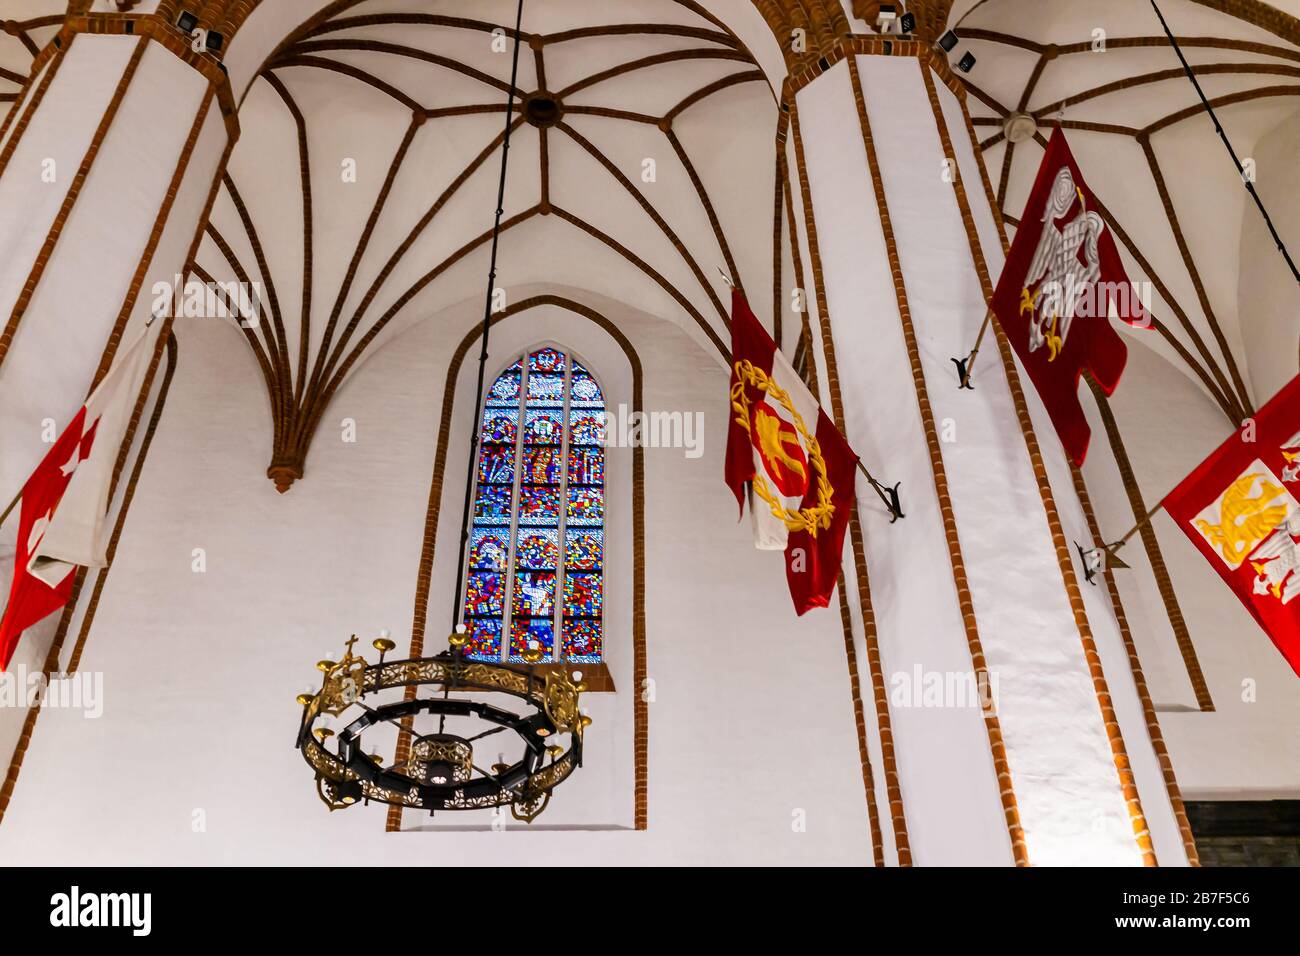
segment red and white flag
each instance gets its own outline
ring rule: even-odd
[[[0,623],[0,669],[7,668],[21,632],[65,605],[70,598],[76,566],[104,567],[108,535],[105,521],[114,467],[163,322],[154,321],[118,356],[117,361],[52,446],[23,487],[13,581]]]
[[[1112,310],[1126,323],[1145,327],[1149,320],[1139,296],[1126,274],[1117,247],[1059,127],[1053,133],[990,305],[1042,400],[1066,450],[1076,465],[1083,465],[1090,438],[1090,429],[1078,397],[1079,380],[1086,369],[1109,396],[1115,390],[1127,360],[1126,345],[1108,320]]]
[[[1163,500],[1166,511],[1231,588],[1298,674],[1300,673],[1300,536],[1300,391],[1300,377],[1296,377],[1243,427],[1226,441]]]
[[[743,511],[748,492],[756,548],[784,551],[788,583],[797,614],[828,605],[839,575],[844,536],[854,502],[857,456],[749,308],[741,293],[732,291],[732,364],[730,395],[731,416],[724,475]]]

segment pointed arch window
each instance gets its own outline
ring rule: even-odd
[[[467,651],[475,659],[519,661],[525,648],[540,647],[545,661],[593,664],[602,662],[605,552],[605,400],[601,388],[589,371],[567,351],[545,346],[526,354],[499,375],[488,391],[480,424],[480,440],[463,617],[471,639]]]

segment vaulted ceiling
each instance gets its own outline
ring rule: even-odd
[[[195,263],[197,275],[260,282],[266,322],[246,333],[267,381],[280,455],[300,458],[324,404],[374,345],[406,324],[482,297],[513,48],[500,26],[513,24],[515,0],[360,0],[332,6],[334,18],[309,24],[283,45],[245,94],[240,116],[243,133]],[[775,93],[749,51],[704,4],[685,0],[634,0],[597,6],[583,0],[543,0],[526,4],[518,85],[532,106],[513,123],[498,285],[508,290],[541,283],[602,294],[683,325],[707,351],[721,355],[727,338],[724,269],[759,303],[772,303],[774,270],[787,288],[794,278],[780,221],[773,143],[778,114]],[[1297,349],[1296,316],[1253,316],[1242,306],[1241,231],[1256,214],[1147,2],[1139,0],[913,0],[926,24],[946,16],[979,61],[969,77],[970,103],[997,198],[1012,225],[1020,214],[1053,123],[1060,121],[1111,222],[1134,278],[1151,282],[1156,329],[1138,338],[1185,371],[1231,419],[1268,398],[1268,383],[1253,383],[1247,354]],[[1299,0],[1159,0],[1238,151],[1247,157],[1271,131],[1300,120]],[[35,51],[50,40],[67,5],[59,0],[7,0],[0,42],[0,116],[16,95]],[[761,0],[768,23],[796,23],[835,5]],[[1013,146],[1002,129],[1014,112],[1034,116],[1038,135]],[[873,4],[853,0],[845,25],[870,30]],[[1267,167],[1258,173],[1266,196],[1294,173]],[[1293,248],[1300,248],[1293,219],[1277,224]],[[793,350],[799,330],[787,322],[782,345]]]
[[[20,91],[30,72],[31,65],[38,52],[53,38],[62,22],[67,6],[62,0],[5,0],[0,12],[0,121],[4,118]]]
[[[376,339],[468,299],[483,299],[514,46],[498,25],[515,21],[513,0],[474,3],[368,0],[305,30],[282,48],[250,89],[241,108],[242,135],[195,263],[197,274],[221,280],[237,276],[262,283],[267,321],[246,333],[266,376],[278,428],[277,455],[301,458],[322,407]],[[553,0],[526,8],[513,122],[497,286],[506,290],[540,282],[598,293],[682,324],[709,352],[726,353],[728,304],[722,270],[763,297],[772,290],[777,100],[749,53],[722,25],[693,5],[669,0],[638,0],[599,7],[574,0]]]
[[[1086,4],[1037,0],[970,0],[953,10],[953,25],[979,62],[968,78],[970,105],[999,202],[1011,223],[1021,214],[1053,125],[1059,122],[1105,211],[1135,280],[1151,281],[1158,350],[1194,377],[1230,419],[1237,422],[1281,383],[1252,383],[1245,359],[1249,337],[1267,336],[1266,348],[1286,349],[1295,375],[1300,315],[1276,315],[1257,322],[1239,312],[1241,230],[1258,214],[1147,0],[1090,0]],[[1160,0],[1160,6],[1240,156],[1252,157],[1262,137],[1300,115],[1300,25],[1259,3]],[[1275,197],[1290,189],[1296,168],[1294,156],[1288,168],[1259,168],[1260,192]],[[1002,129],[1008,116],[1019,112],[1033,116],[1040,128],[1033,139],[1012,145]],[[1300,235],[1294,222],[1277,222],[1293,250],[1300,249]],[[1277,7],[1298,7],[1294,0],[1280,0]]]

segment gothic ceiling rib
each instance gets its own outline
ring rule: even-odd
[[[276,412],[278,454],[299,470],[311,432],[331,397],[376,341],[405,324],[481,294],[511,48],[492,32],[513,21],[514,0],[338,0],[325,18],[286,40],[248,93],[240,119],[245,129],[196,262],[198,273],[219,280],[241,277],[262,288],[266,322],[247,330]],[[527,94],[546,90],[560,105],[547,116],[515,119],[502,251],[503,287],[539,281],[593,291],[683,324],[708,350],[722,352],[727,335],[723,268],[762,301],[775,276],[794,281],[788,249],[772,256],[772,210],[784,205],[770,150],[777,119],[773,94],[747,49],[702,4],[687,0],[630,0],[598,10],[583,0],[550,0],[526,8],[520,85]],[[1148,5],[1130,0],[915,0],[909,6],[932,33],[947,15],[980,59],[969,80],[972,108],[999,201],[1014,225],[1038,165],[1051,122],[1062,122],[1099,196],[1136,279],[1150,280],[1157,328],[1143,339],[1183,368],[1234,420],[1262,400],[1246,355],[1260,334],[1238,308],[1243,193]],[[1286,14],[1296,0],[1160,0],[1242,154],[1300,107],[1300,21]],[[0,117],[17,95],[34,53],[52,38],[67,4],[58,0],[8,0],[0,34]],[[754,0],[779,40],[805,25],[813,37],[840,35],[849,25],[837,0]],[[1001,126],[1011,112],[1030,112],[1040,124],[1036,141],[1009,145]],[[1105,54],[1092,52],[1097,28],[1105,30]],[[856,0],[848,6],[860,18],[873,4]]]
[[[282,489],[301,474],[311,437],[332,397],[379,338],[410,322],[483,294],[513,47],[501,23],[513,23],[513,0],[483,0],[465,17],[462,3],[365,0],[308,29],[277,51],[241,106],[242,134],[193,268],[200,280],[254,282],[261,291],[262,320],[244,331],[267,385],[275,428],[272,476]],[[526,7],[514,118],[497,282],[502,289],[538,282],[594,292],[681,324],[709,351],[725,356],[729,313],[721,270],[764,297],[779,267],[772,245],[775,169],[771,159],[778,112],[772,90],[742,44],[695,4],[678,0],[635,0],[598,10],[575,0]]]
[[[53,38],[63,20],[67,4],[58,0],[6,0],[0,19],[0,123],[16,101],[30,72],[32,63],[38,52]]]
[[[1020,0],[983,0],[957,19],[956,30],[980,61],[967,81],[972,112],[999,204],[1012,225],[1022,210],[1054,123],[1063,127],[1118,239],[1134,279],[1151,282],[1157,349],[1186,369],[1231,420],[1238,422],[1269,395],[1256,393],[1246,368],[1244,337],[1250,333],[1238,313],[1239,252],[1243,204],[1250,201],[1148,3],[1103,0],[1077,5]],[[1248,3],[1203,4],[1200,0],[1161,0],[1161,7],[1240,155],[1250,156],[1256,142],[1300,110],[1300,46],[1295,21],[1274,9]],[[1002,127],[1011,113],[1028,113],[1039,125],[1033,142],[1008,143]],[[1273,169],[1259,175],[1289,176],[1291,172]]]

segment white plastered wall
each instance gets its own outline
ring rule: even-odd
[[[795,618],[774,556],[755,551],[720,475],[725,429],[725,371],[674,325],[588,295],[585,300],[619,325],[642,356],[646,408],[705,412],[704,456],[690,461],[680,449],[646,449],[647,656],[656,699],[649,707],[649,829],[544,829],[549,825],[625,827],[631,799],[629,636],[611,632],[618,695],[594,703],[588,765],[556,797],[533,831],[382,834],[384,813],[373,806],[330,815],[316,799],[310,770],[291,746],[300,712],[292,697],[317,678],[313,661],[338,651],[345,636],[390,627],[401,642],[408,627],[448,357],[476,320],[470,305],[419,324],[373,356],[337,397],[308,460],[307,476],[281,497],[264,475],[269,428],[262,382],[238,332],[211,320],[179,320],[180,366],[83,659],[82,670],[105,675],[104,715],[97,721],[56,709],[42,714],[0,836],[0,856],[8,862],[327,862],[514,861],[521,849],[573,861],[870,863],[871,846],[839,615],[834,609]],[[589,321],[541,308],[499,324],[493,361],[540,339],[566,343],[588,358],[614,396],[626,391],[629,374],[620,350]],[[445,546],[436,553],[426,650],[440,649],[456,553]],[[458,529],[466,406],[457,408],[440,532]],[[630,583],[611,593],[611,627],[625,628]],[[341,418],[356,419],[358,442],[339,441]],[[622,753],[606,753],[602,733],[626,742]],[[191,571],[195,547],[205,548],[206,573]],[[206,833],[191,829],[196,809],[205,811]],[[460,383],[472,390],[473,348]],[[510,289],[511,301],[542,290]],[[584,792],[598,809],[583,813]]]
[[[27,307],[0,372],[0,496],[8,500],[44,453],[39,430],[43,419],[51,418],[61,427],[81,403],[144,251],[207,85],[200,75],[158,44],[148,44]],[[86,35],[75,39],[0,180],[0,233],[6,244],[0,251],[0,311],[12,312],[112,95],[140,38]],[[196,161],[194,177],[173,210],[189,227],[157,249],[167,279],[181,265],[225,137],[200,136],[212,159]],[[136,314],[147,314],[148,295]],[[138,134],[141,129],[153,130],[148,139]]]
[[[998,682],[999,710],[1031,858],[1037,862],[1138,861],[1098,708],[1024,448],[1001,374],[990,359],[983,376],[984,401],[957,394],[949,357],[973,339],[984,309],[951,186],[941,181],[944,158],[914,60],[859,57],[859,64],[936,420],[958,432],[943,450],[984,649]],[[839,65],[798,95],[809,173],[851,440],[860,452],[905,481],[910,507],[905,537],[890,528],[867,529],[868,560],[888,680],[914,672],[970,673],[971,664],[955,596],[943,585],[951,573],[912,386],[859,130],[835,119],[854,112],[846,65]],[[917,863],[997,858],[1008,846],[996,799],[952,801],[950,779],[971,786],[992,775],[987,743],[978,710],[896,707],[893,714],[902,786]],[[1097,593],[1084,593],[1084,600],[1159,854],[1166,864],[1185,859],[1111,610]],[[987,257],[995,274],[1002,255],[958,106],[942,87],[940,93]],[[1049,472],[1067,536],[1086,541],[1086,526],[1058,447],[1047,452]],[[1051,436],[1050,426],[1031,397],[1036,431]]]
[[[930,670],[969,671],[970,659],[954,594],[936,582],[950,580],[939,515],[883,241],[858,129],[840,118],[856,115],[844,63],[798,94],[798,120],[805,151],[830,315],[878,317],[860,326],[865,334],[859,343],[836,327],[835,341],[849,440],[862,458],[905,489],[907,519],[893,528],[872,509],[861,510],[871,584],[886,673],[910,670],[917,661]],[[893,717],[900,778],[914,858],[918,865],[971,863],[998,858],[1011,862],[1010,846],[998,811],[997,784],[979,712],[948,708],[894,708]],[[806,241],[801,197],[795,213]],[[922,741],[943,742],[937,756]],[[805,257],[804,276],[813,276],[812,263]],[[813,336],[821,360],[820,336]],[[799,182],[792,163],[792,182]]]
[[[1238,309],[1245,346],[1245,357],[1258,406],[1263,404],[1295,375],[1300,344],[1300,288],[1276,246],[1264,220],[1249,197],[1243,196],[1238,290]],[[1300,231],[1300,193],[1294,184],[1300,150],[1300,112],[1295,112],[1259,141],[1253,151],[1257,174],[1256,188],[1285,242],[1289,244],[1293,260],[1299,254],[1295,248]]]

